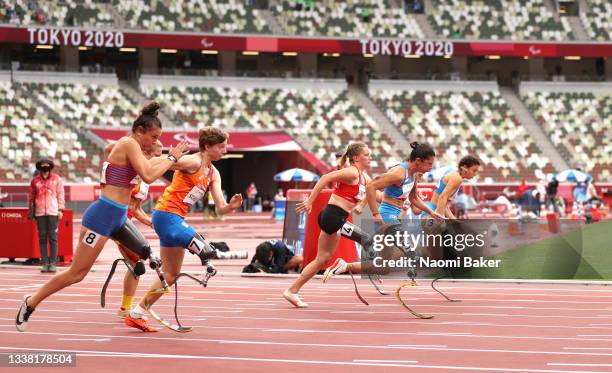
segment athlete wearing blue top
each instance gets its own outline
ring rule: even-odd
[[[366,198],[370,209],[373,213],[375,226],[379,228],[385,225],[400,224],[400,214],[405,201],[409,200],[411,204],[422,211],[427,211],[436,218],[443,218],[427,206],[418,196],[416,192],[418,179],[422,173],[431,170],[435,157],[435,152],[429,144],[411,143],[412,151],[408,160],[391,168],[387,172],[366,185]],[[334,264],[325,271],[323,278],[324,282],[333,276],[344,272],[350,269],[352,273],[358,273],[362,271],[362,262],[347,263],[340,258],[334,262]],[[377,194],[378,190],[384,190],[382,203],[377,207]]]
[[[396,224],[400,222],[400,216],[404,203],[408,199],[412,205],[423,211],[433,212],[417,195],[415,186],[418,179],[422,173],[430,171],[435,159],[435,153],[432,147],[427,144],[421,144],[417,142],[411,144],[412,150],[409,159],[391,168],[384,174],[379,177],[366,186],[366,197],[370,208],[373,213],[375,223],[379,225],[384,224]],[[382,203],[377,208],[376,199],[376,190],[384,190]]]
[[[451,168],[441,177],[430,201],[426,202],[428,206],[439,214],[451,219],[455,219],[454,215],[448,207],[448,201],[455,196],[464,180],[469,180],[473,178],[479,173],[480,161],[473,156],[467,155],[460,160],[457,168]],[[424,211],[425,216],[430,214]]]

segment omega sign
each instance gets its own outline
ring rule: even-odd
[[[453,55],[454,49],[453,43],[448,41],[420,41],[398,40],[391,40],[387,39],[373,40],[362,39],[360,41],[362,54],[383,55],[401,55],[432,56],[449,56]]]
[[[58,45],[73,46],[99,47],[120,48],[124,46],[124,36],[123,32],[107,31],[87,31],[75,29],[41,28],[27,28],[30,45],[31,44]]]

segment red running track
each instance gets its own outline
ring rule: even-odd
[[[31,292],[49,276],[32,268],[0,268],[0,351],[70,351],[78,353],[75,372],[106,372],[116,367],[122,371],[173,371],[177,368],[186,371],[264,372],[281,369],[292,372],[308,372],[328,370],[336,372],[404,371],[433,372],[612,372],[612,294],[609,287],[559,284],[467,283],[446,283],[441,286],[450,295],[462,299],[462,303],[449,303],[432,291],[427,282],[405,290],[416,310],[436,316],[430,320],[416,319],[402,308],[392,296],[381,296],[365,281],[359,281],[362,295],[371,302],[369,307],[360,303],[355,296],[349,279],[340,277],[323,284],[316,278],[304,287],[302,296],[311,306],[307,309],[294,309],[279,295],[292,278],[244,278],[221,274],[212,279],[207,289],[186,280],[181,285],[179,310],[183,324],[195,327],[191,333],[181,334],[160,327],[160,332],[146,334],[124,326],[115,313],[120,302],[121,290],[121,273],[117,274],[109,288],[107,309],[100,309],[99,293],[106,274],[100,271],[90,273],[85,280],[54,295],[41,304],[32,317],[26,333],[18,333],[14,326],[14,316],[23,294]],[[172,319],[173,296],[165,295],[155,307],[159,314]],[[141,289],[147,287],[153,276],[146,274]],[[397,283],[384,283],[390,291]]]

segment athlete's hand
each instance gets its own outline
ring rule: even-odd
[[[243,202],[243,198],[241,194],[236,194],[232,196],[228,204],[234,210],[240,208]]]
[[[308,213],[309,215],[312,209],[312,201],[309,200],[311,199],[307,199],[302,202],[298,203],[296,209],[296,213],[300,214],[304,212]]]
[[[174,156],[177,160],[181,158],[182,156],[187,154],[189,151],[189,146],[186,140],[179,142],[174,148],[171,146],[168,154]]]
[[[445,216],[442,215],[435,211],[434,210],[432,217],[437,220],[444,220],[446,219]]]

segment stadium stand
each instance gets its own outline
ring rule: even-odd
[[[521,97],[533,115],[562,155],[572,167],[578,167],[593,175],[596,181],[612,182],[612,96],[608,93],[595,93],[588,91],[578,92],[531,91],[522,93]]]
[[[281,88],[262,85],[263,80],[252,79],[250,84],[245,81],[239,86],[228,86],[222,81],[209,80],[208,86],[172,86],[156,84],[140,84],[145,96],[159,100],[163,107],[169,108],[184,128],[194,129],[203,124],[229,129],[252,130],[284,130],[295,137],[305,136],[312,145],[311,152],[329,164],[335,165],[334,153],[342,149],[351,141],[364,141],[371,145],[374,160],[372,166],[378,172],[385,168],[385,161],[400,158],[392,149],[393,143],[392,139],[384,133],[363,108],[359,107],[348,97],[345,85],[341,83],[328,86],[299,87],[289,81],[278,81],[285,86],[296,86],[296,88]]]
[[[472,154],[480,158],[484,163],[480,179],[487,181],[516,181],[521,179],[536,180],[536,174],[543,174],[555,172],[548,159],[541,155],[537,146],[511,112],[505,101],[495,89],[488,91],[455,91],[451,92],[436,88],[429,90],[409,90],[401,87],[411,86],[418,87],[418,82],[396,84],[395,88],[385,86],[384,81],[374,85],[370,91],[373,100],[407,138],[415,138],[437,145],[440,166],[453,165],[464,155]]]
[[[44,24],[56,26],[87,26],[85,27],[107,28],[112,27],[115,23],[115,19],[105,4],[98,1],[90,0],[43,1],[23,0],[16,0],[11,2],[13,6],[12,11],[8,11],[8,7],[1,7],[0,12],[3,12],[4,19],[11,23],[26,25],[39,25]],[[11,19],[11,16],[6,14],[14,12],[16,18]]]
[[[125,18],[129,28],[142,28],[153,31],[174,31],[178,30],[224,32],[231,33],[267,33],[271,32],[263,17],[259,15],[259,10],[246,6],[244,1],[234,0],[215,0],[211,1],[197,0],[179,0],[170,2],[155,0],[148,2],[133,0],[114,0],[113,4]]]
[[[86,128],[90,126],[112,127],[131,126],[133,121],[138,115],[138,104],[117,85],[107,85],[92,83],[25,83],[26,88],[65,120],[80,128]]]
[[[57,172],[68,181],[91,182],[97,178],[100,161],[100,149],[80,132],[62,124],[53,119],[51,115],[31,97],[24,93],[26,89],[20,89],[19,83],[0,82],[0,121],[2,125],[0,134],[2,143],[0,154],[14,166],[14,170],[4,170],[8,181],[29,181],[28,172],[34,171],[33,162],[43,156],[49,156],[60,161],[64,167],[58,167]],[[20,173],[16,170],[26,170],[26,174]],[[20,146],[10,146],[16,144]]]
[[[589,10],[585,12],[581,12],[580,15],[582,22],[590,37],[598,41],[610,41],[612,38],[612,3],[608,0],[588,0]]]
[[[313,3],[312,7],[305,7],[300,10],[296,9],[294,1],[284,1],[272,8],[273,13],[288,34],[315,36],[315,35],[353,37],[367,36],[388,37],[413,37],[424,38],[423,33],[413,16],[406,15],[402,9],[390,7],[383,2],[372,0],[348,0],[343,2],[327,1],[318,1]]]
[[[552,13],[545,7],[544,0],[523,1],[515,0],[500,0],[482,1],[460,0],[432,0],[433,4],[429,19],[436,32],[445,37],[463,38],[472,39],[553,40],[560,41],[574,38],[568,21],[563,17],[558,22]]]

